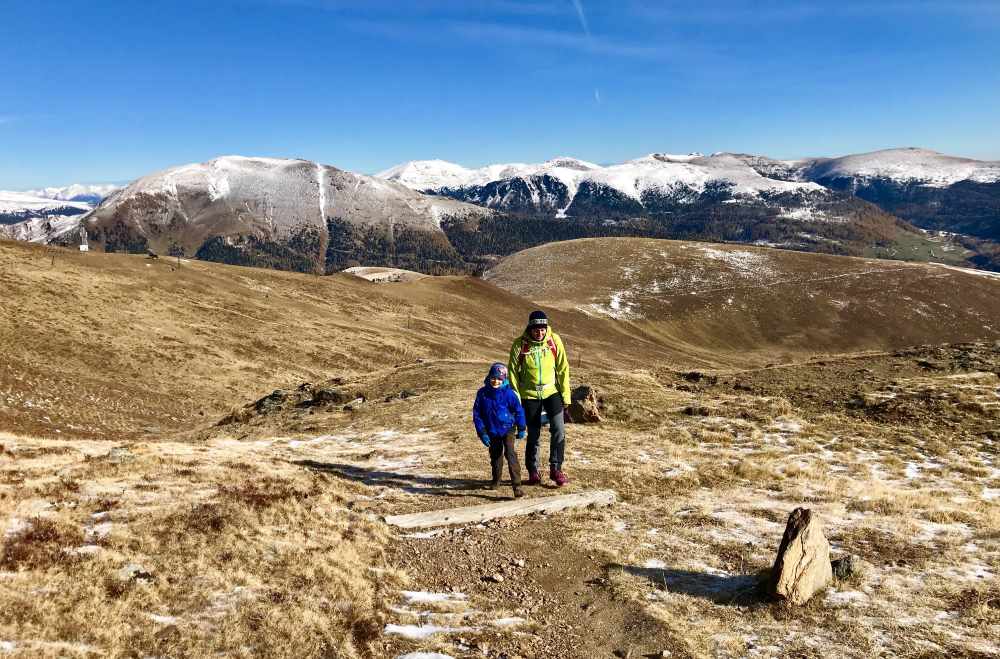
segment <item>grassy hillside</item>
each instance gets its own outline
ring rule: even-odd
[[[322,277],[197,262],[64,252],[0,241],[0,524],[0,648],[16,656],[161,656],[398,657],[417,650],[459,656],[775,656],[992,656],[996,655],[1000,522],[995,444],[1000,416],[997,278],[953,269],[691,243],[606,239],[551,245],[513,256],[485,280],[443,276],[381,285],[346,275]],[[428,533],[401,533],[380,521],[382,516],[508,499],[510,489],[486,490],[486,452],[472,433],[468,407],[490,360],[502,358],[535,302],[547,309],[570,350],[573,383],[597,388],[605,422],[568,427],[568,492],[611,487],[621,498],[614,508],[521,518]],[[835,554],[863,558],[863,570],[798,608],[770,601],[756,587],[770,565],[789,511],[805,504],[821,519]],[[546,486],[528,489],[532,498],[558,492]]]
[[[517,253],[488,272],[484,278],[500,287],[558,309],[618,320],[666,345],[710,348],[718,354],[742,352],[774,353],[837,352],[868,348],[891,349],[905,345],[1000,338],[1000,277],[990,273],[961,270],[945,266],[800,253],[757,247],[640,239],[589,239],[550,244]]]

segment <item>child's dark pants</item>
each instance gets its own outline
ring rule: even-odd
[[[521,480],[520,466],[515,448],[515,433],[513,429],[505,436],[491,436],[491,442],[489,448],[492,472],[492,482],[497,485],[501,479],[504,457],[505,456],[512,484],[515,488],[520,486]]]

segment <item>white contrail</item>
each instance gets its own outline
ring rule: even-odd
[[[595,101],[599,104],[602,102],[600,93],[599,89],[595,88],[594,91],[594,95]]]
[[[587,37],[590,39],[591,35],[586,17],[581,0],[572,0],[573,4],[575,8],[581,25]]]

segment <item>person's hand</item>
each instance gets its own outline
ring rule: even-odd
[[[564,407],[563,412],[563,418],[565,423],[572,423],[573,421],[568,407]]]
[[[484,433],[480,435],[480,440],[483,444],[485,447],[489,447],[491,442],[489,435],[486,433]]]
[[[516,434],[516,438],[520,440],[525,439],[526,435],[526,431],[523,429],[519,429]]]

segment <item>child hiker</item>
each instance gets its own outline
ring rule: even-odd
[[[520,467],[515,448],[515,425],[517,439],[524,439],[526,432],[526,424],[524,412],[518,397],[510,386],[507,377],[507,367],[501,363],[493,363],[484,381],[484,386],[478,390],[473,408],[473,421],[478,435],[483,444],[489,448],[492,472],[491,489],[495,489],[499,484],[505,455],[515,498],[522,497],[524,493],[521,487]]]

